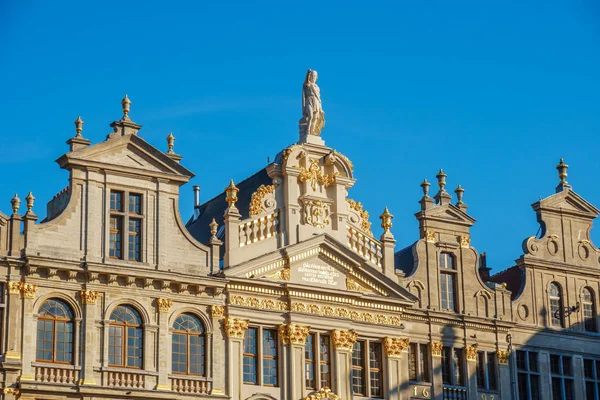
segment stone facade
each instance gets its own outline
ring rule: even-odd
[[[342,154],[326,146],[320,134],[301,133],[299,142],[279,153],[273,163],[238,185],[231,182],[221,195],[197,207],[186,225],[178,212],[179,189],[194,175],[181,165],[170,133],[167,152],[161,152],[136,135],[141,127],[130,120],[130,100],[123,98],[123,116],[103,143],[92,144],[82,136],[82,119],[76,120],[76,136],[67,141],[71,150],[57,160],[70,173],[69,186],[48,203],[46,219],[38,221],[33,195],[12,198],[10,215],[0,213],[0,263],[2,287],[1,375],[5,399],[169,399],[173,398],[290,399],[428,399],[599,398],[600,356],[597,313],[600,276],[600,251],[591,243],[589,232],[599,210],[576,194],[566,181],[567,167],[562,161],[557,167],[560,180],[556,193],[532,205],[542,228],[540,236],[526,239],[517,265],[490,277],[484,256],[473,247],[469,228],[476,222],[468,213],[459,185],[454,203],[446,188],[446,175],[440,170],[437,193],[431,198],[426,180],[418,212],[419,230],[412,245],[397,250],[390,213],[386,208],[380,216],[383,235],[373,237],[370,216],[360,202],[347,198],[347,192],[355,183],[353,163]]]

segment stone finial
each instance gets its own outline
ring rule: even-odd
[[[218,230],[218,224],[215,219],[216,218],[213,218],[211,223],[209,224],[211,236],[215,238]]]
[[[27,207],[28,211],[26,212],[31,213],[32,211],[32,209],[34,205],[35,198],[32,194],[32,192],[29,192],[26,198]]]
[[[130,109],[131,102],[126,94],[124,98],[123,98],[121,102],[123,114],[124,114],[124,118],[129,118],[128,116]]]
[[[567,171],[569,167],[566,163],[565,165],[563,158],[560,158],[559,164],[555,167],[558,171],[558,176],[560,179],[560,181],[556,189],[557,193],[571,188],[571,187],[566,180],[567,176],[568,176]]]
[[[423,191],[423,196],[424,198],[428,198],[429,197],[428,194],[430,186],[431,186],[427,179],[424,179],[424,180],[420,185]]]
[[[440,189],[440,191],[444,191],[445,190],[446,180],[447,174],[444,173],[442,169],[440,169],[440,170],[436,176],[436,177],[438,180],[438,185]]]
[[[239,190],[235,185],[232,179],[230,182],[229,186],[225,189],[226,197],[226,202],[228,203],[229,207],[233,209],[236,208],[234,204],[238,201],[238,197],[237,195],[239,191]]]
[[[392,220],[394,217],[389,211],[387,207],[386,206],[383,212],[380,217],[381,221],[381,226],[384,230],[384,234],[389,233],[391,233],[390,230],[392,226]]]
[[[465,190],[461,187],[460,183],[457,188],[454,191],[457,197],[457,199],[456,206],[459,208],[463,209],[463,210],[467,208],[467,204],[462,201],[463,199],[464,192]]]
[[[441,168],[436,177],[438,181],[439,190],[435,197],[436,200],[439,205],[442,205],[450,202],[451,197],[445,189],[446,183],[446,179],[447,175],[446,175]]]
[[[12,209],[14,214],[17,214],[20,207],[21,200],[19,199],[18,194],[15,193],[14,197],[11,200]]]
[[[175,140],[176,140],[172,133],[173,132],[170,132],[166,139],[168,147],[168,149],[167,153],[172,154],[174,153],[173,149]]]
[[[81,133],[84,122],[79,115],[77,119],[74,123],[76,128],[76,137],[82,137]]]

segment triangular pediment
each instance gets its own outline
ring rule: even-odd
[[[571,190],[564,190],[537,202],[532,205],[534,209],[565,211],[570,211],[576,213],[587,214],[594,219],[600,212],[598,209],[575,192]]]
[[[110,138],[103,142],[73,151],[66,154],[58,160],[62,168],[68,165],[89,165],[107,169],[127,172],[144,173],[152,175],[160,174],[176,175],[187,178],[194,177],[191,172],[136,135],[127,135],[120,137]]]
[[[282,285],[300,286],[310,290],[359,293],[366,296],[373,296],[402,301],[412,304],[416,299],[405,289],[387,277],[379,270],[366,262],[347,247],[339,243],[329,235],[323,234],[302,242],[263,256],[243,264],[225,269],[224,272],[227,277],[243,278],[260,281],[275,281]]]
[[[431,208],[426,211],[427,218],[433,220],[437,219],[441,220],[450,221],[470,226],[474,224],[475,219],[473,218],[457,207],[451,204],[444,204],[446,205],[436,206]]]

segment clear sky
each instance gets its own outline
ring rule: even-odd
[[[67,184],[67,174],[53,162],[68,149],[64,142],[75,134],[73,122],[80,114],[85,122],[83,134],[97,144],[110,132],[109,123],[121,117],[120,101],[126,92],[132,101],[130,117],[143,126],[140,136],[160,149],[166,150],[165,138],[171,130],[176,137],[175,150],[184,157],[181,163],[197,175],[182,191],[181,212],[186,221],[192,211],[192,184],[201,185],[203,201],[224,190],[230,177],[239,181],[261,168],[283,148],[298,140],[297,122],[301,115],[301,87],[307,68],[317,69],[327,123],[322,135],[328,145],[347,155],[354,162],[357,181],[349,196],[364,204],[379,235],[379,215],[386,205],[395,216],[393,230],[400,249],[418,239],[416,218],[423,177],[433,183],[440,167],[448,174],[448,190],[462,184],[469,214],[476,218],[471,244],[479,251],[486,251],[494,272],[510,266],[522,254],[521,242],[539,229],[530,204],[553,193],[558,180],[555,167],[561,156],[570,165],[568,182],[587,200],[600,207],[600,4],[595,0],[472,2],[439,1],[201,2],[104,1],[92,2],[0,0],[0,135],[1,151],[0,209],[7,215],[14,192],[24,198],[30,189],[37,198],[35,212],[45,217],[45,204]],[[596,244],[600,246],[600,233],[595,231]]]

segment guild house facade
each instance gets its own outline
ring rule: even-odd
[[[541,228],[538,235],[526,238],[515,265],[492,276],[469,231],[475,222],[464,201],[462,187],[451,190],[441,169],[433,185],[424,180],[420,205],[413,211],[382,207],[373,219],[358,200],[347,197],[356,183],[352,161],[323,141],[325,121],[316,71],[308,71],[302,90],[302,114],[297,142],[279,152],[274,161],[241,182],[224,182],[225,191],[203,203],[196,186],[193,216],[185,223],[179,212],[180,188],[195,175],[181,164],[170,133],[165,152],[144,141],[130,115],[130,102],[126,95],[122,102],[123,115],[103,142],[93,144],[83,136],[83,121],[78,117],[68,151],[56,161],[69,175],[69,183],[42,209],[32,193],[16,194],[0,216],[1,383],[3,399],[232,399],[236,400],[393,399],[596,399],[600,398],[600,339],[597,313],[600,290],[600,252],[590,240],[590,230],[599,210],[576,193],[566,180],[568,166],[561,160],[558,166],[558,186],[532,206]],[[419,230],[401,234],[414,240],[400,245],[395,239],[391,212],[416,212]],[[376,238],[371,229],[376,222],[384,231]],[[552,165],[539,173],[551,173]]]

